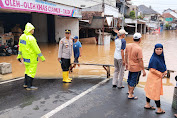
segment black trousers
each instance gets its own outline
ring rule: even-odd
[[[26,74],[25,73],[24,85],[28,85],[27,86],[29,89],[32,85],[34,78],[31,77]]]
[[[156,100],[158,101],[155,101],[157,107],[160,108],[161,104],[160,105],[160,100]],[[147,97],[146,96],[146,100],[149,104],[150,103],[150,99]]]
[[[65,71],[69,71],[69,66],[70,68],[71,63],[70,59],[67,59],[61,58],[62,63],[61,64],[62,70]]]

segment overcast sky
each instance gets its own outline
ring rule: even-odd
[[[177,0],[131,0],[134,6],[135,5],[140,5],[144,4],[144,5],[149,7],[151,4],[151,7],[155,10],[160,13],[161,13],[165,10],[164,9],[172,8],[171,9],[177,10]]]

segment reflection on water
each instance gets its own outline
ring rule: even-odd
[[[144,60],[145,66],[148,66],[148,63],[151,56],[153,52],[154,46],[157,43],[162,43],[164,46],[164,53],[167,66],[168,69],[177,71],[177,60],[176,62],[177,56],[176,52],[177,48],[177,31],[164,31],[162,34],[158,35],[143,35],[142,40],[141,46],[143,50]],[[57,78],[62,77],[62,72],[61,67],[58,61],[57,62],[58,50],[58,44],[54,44],[50,45],[46,44],[40,44],[40,49],[41,47],[42,52],[46,59],[46,62],[42,63],[41,60],[38,65],[36,78],[37,77],[44,78]],[[92,45],[84,44],[83,46],[82,57],[78,60],[82,63],[109,64],[113,64],[114,56],[115,45],[112,41],[110,45],[101,46],[103,45]],[[98,77],[96,78],[102,77],[106,77],[106,72],[102,67],[81,65],[80,67],[77,67],[71,75],[71,77]],[[24,72],[25,70],[24,65],[17,62],[16,57],[16,56],[12,55],[14,56],[4,57],[0,57],[0,62],[4,62],[11,63],[12,65],[12,71],[13,73],[11,74],[0,76],[0,81],[14,78],[22,76],[24,76]],[[174,78],[176,74],[176,73],[172,74],[171,75],[171,79],[163,79],[163,84],[166,86],[170,86],[175,85],[175,81]],[[141,77],[140,81],[140,85],[145,85],[146,79],[146,77]],[[127,43],[129,43],[133,42],[132,36],[127,36],[126,39]],[[111,75],[113,75],[114,68],[111,68]],[[125,78],[127,78],[127,72],[125,72]],[[73,56],[72,58],[72,63],[73,61]]]

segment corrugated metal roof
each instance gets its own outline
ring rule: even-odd
[[[140,12],[141,12],[145,15],[156,14],[160,14],[154,10],[153,9],[148,7],[144,5],[139,5],[141,6],[138,6]]]

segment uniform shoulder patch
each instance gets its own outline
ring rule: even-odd
[[[61,45],[63,42],[64,41],[60,41]]]

